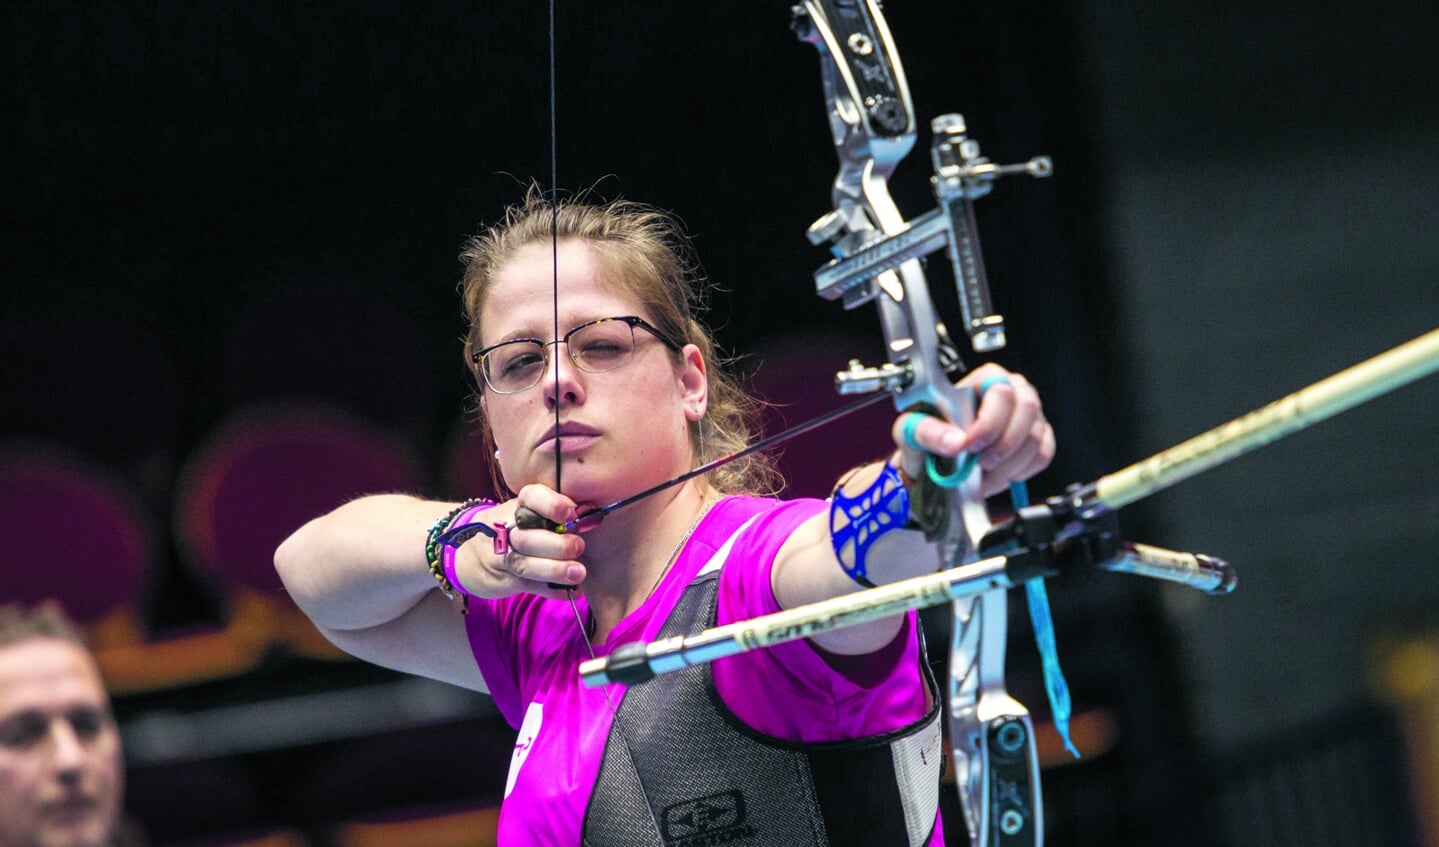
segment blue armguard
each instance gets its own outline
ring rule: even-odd
[[[898,470],[886,462],[882,471],[868,489],[854,497],[845,495],[842,483],[832,494],[830,512],[830,530],[833,547],[845,574],[864,587],[875,587],[867,576],[867,551],[882,534],[905,526],[909,521],[910,499]]]

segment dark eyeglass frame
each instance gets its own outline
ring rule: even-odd
[[[514,338],[484,348],[469,354],[472,364],[486,386],[496,394],[505,395],[517,394],[530,389],[541,383],[551,363],[550,348],[564,343],[571,362],[578,368],[587,373],[603,373],[620,369],[634,359],[633,354],[618,365],[600,370],[591,370],[578,361],[571,350],[569,340],[577,333],[597,325],[616,321],[628,324],[632,333],[637,328],[645,330],[671,350],[676,352],[682,349],[680,345],[644,319],[634,314],[593,319],[571,328],[561,338],[547,342],[534,338]],[[483,364],[485,357],[495,350],[518,343],[530,343],[539,347],[543,358],[543,366],[540,370],[540,377],[533,383],[523,388],[506,391],[498,389],[491,381]]]

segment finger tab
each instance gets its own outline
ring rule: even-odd
[[[516,509],[514,527],[522,529],[538,529],[547,528],[551,525],[541,514],[521,505]]]

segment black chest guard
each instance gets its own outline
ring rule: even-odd
[[[927,665],[921,671],[935,706],[919,721],[889,734],[842,742],[808,745],[769,738],[746,727],[721,703],[708,663],[661,675],[629,689],[619,707],[584,822],[584,844],[590,847],[708,847],[727,844],[750,847],[824,847],[927,844],[935,825],[943,760],[939,722],[941,695]],[[658,637],[664,638],[698,632],[715,622],[719,572],[713,569],[689,584]]]

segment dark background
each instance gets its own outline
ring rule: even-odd
[[[260,404],[326,402],[400,439],[419,461],[428,493],[459,497],[452,464],[469,385],[459,357],[458,244],[556,166],[560,188],[627,196],[674,210],[690,228],[715,292],[710,325],[745,371],[774,372],[796,347],[879,360],[871,307],[849,313],[814,296],[810,274],[828,256],[804,240],[804,228],[827,209],[834,166],[814,50],[791,35],[784,3],[557,3],[553,146],[548,21],[540,4],[231,4],[25,2],[5,10],[4,270],[0,418],[7,439],[60,446],[108,469],[136,491],[162,533],[145,613],[157,635],[223,618],[224,605],[169,534],[187,463],[237,415]],[[1438,16],[1430,3],[1173,3],[1161,9],[1087,1],[1073,4],[891,3],[887,8],[922,126],[938,112],[962,111],[986,154],[1003,163],[1051,154],[1053,179],[1003,181],[978,212],[992,286],[1012,343],[995,359],[1037,383],[1062,442],[1059,460],[1032,485],[1038,496],[1104,474],[1439,325],[1439,236],[1435,236],[1439,89],[1430,67]],[[1439,600],[1435,415],[1439,400],[1432,378],[1124,511],[1126,533],[1139,540],[1226,556],[1241,570],[1240,592],[1219,600],[1112,576],[1058,580],[1051,588],[1076,707],[1112,717],[1119,734],[1099,755],[1046,773],[1053,843],[1290,843],[1260,784],[1308,783],[1295,816],[1329,832],[1341,805],[1355,822],[1349,843],[1388,843],[1408,832],[1406,791],[1428,797],[1435,787],[1406,776],[1402,728],[1377,677],[1387,645],[1433,632]],[[174,704],[285,703],[294,671],[281,662],[243,680],[120,705],[135,724]],[[233,746],[264,781],[318,748],[338,758],[353,731]],[[906,216],[930,209],[926,132],[892,182]],[[1019,626],[1011,644],[1017,691],[1040,714],[1031,644]],[[359,670],[326,669],[338,689],[382,681]],[[286,819],[280,802],[259,804],[257,817]],[[504,743],[479,769],[504,768]],[[822,379],[803,400],[826,404]],[[483,721],[482,702],[455,709]]]

